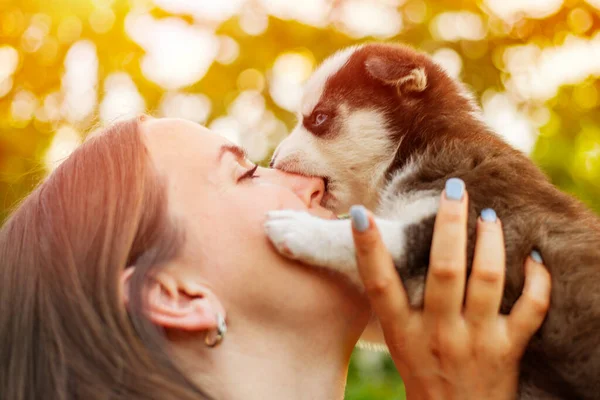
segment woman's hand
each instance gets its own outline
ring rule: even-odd
[[[368,214],[369,225],[362,233],[357,230],[357,225],[363,229],[365,224],[353,224],[359,270],[373,309],[380,321],[391,355],[404,382],[409,399],[512,399],[516,397],[520,359],[530,338],[540,326],[548,309],[550,293],[550,277],[545,268],[532,258],[542,261],[537,252],[525,262],[526,278],[523,293],[508,316],[500,315],[499,310],[504,284],[505,255],[502,228],[493,211],[487,209],[478,221],[476,249],[472,272],[466,284],[467,198],[462,181],[454,179],[448,181],[440,203],[440,207],[435,223],[423,310],[411,309],[404,289],[373,220],[372,215]],[[353,220],[361,219],[364,208],[360,207],[352,209]]]

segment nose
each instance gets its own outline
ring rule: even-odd
[[[320,204],[325,193],[325,184],[323,179],[318,177],[310,177],[302,175],[290,173],[278,170],[270,170],[280,176],[281,182],[292,190],[303,202],[308,207],[315,206]]]
[[[321,202],[325,193],[325,188],[324,179],[316,177],[296,176],[295,178],[296,182],[293,188],[293,190],[309,207],[319,205]]]

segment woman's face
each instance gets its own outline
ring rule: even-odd
[[[277,170],[258,168],[252,177],[248,172],[254,167],[231,142],[201,126],[188,121],[175,119],[148,119],[141,124],[144,138],[153,161],[161,174],[167,178],[170,210],[186,228],[186,242],[180,268],[186,268],[189,275],[209,286],[219,298],[227,312],[228,318],[253,318],[268,326],[278,325],[298,330],[316,324],[337,325],[354,335],[359,334],[366,322],[368,310],[365,299],[337,276],[287,260],[276,252],[265,235],[263,225],[268,211],[283,209],[304,210],[324,218],[334,218],[333,214],[319,205],[325,188],[322,179],[289,174]]]

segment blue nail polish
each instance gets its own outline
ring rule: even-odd
[[[445,189],[446,193],[446,198],[450,200],[460,201],[463,198],[465,190],[465,184],[461,179],[457,178],[451,178],[446,181]]]
[[[481,211],[481,217],[483,221],[488,222],[496,222],[497,218],[496,212],[492,209],[488,208]]]
[[[350,207],[350,214],[352,221],[353,226],[356,231],[361,232],[366,231],[369,227],[369,221],[367,213],[365,206],[360,205]]]
[[[536,250],[532,250],[532,251],[530,255],[533,260],[538,263],[543,264],[543,260],[540,253]]]

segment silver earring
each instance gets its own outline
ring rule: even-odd
[[[217,321],[217,325],[216,329],[208,332],[205,337],[205,344],[211,348],[215,347],[221,343],[227,331],[227,327],[225,319],[220,313],[217,313],[216,316]]]

